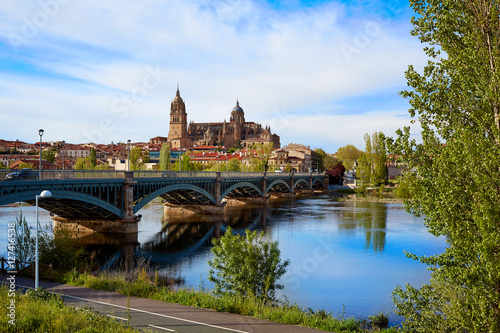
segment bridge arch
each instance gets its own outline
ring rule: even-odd
[[[270,191],[274,186],[280,184],[278,185],[283,185],[287,188],[289,192],[292,192],[292,190],[289,184],[283,180],[279,179],[274,181],[266,188],[266,193]]]
[[[298,185],[303,184],[305,184],[305,187],[308,189],[310,189],[309,184],[309,182],[302,178],[296,181],[294,185],[294,189],[298,187]]]
[[[247,182],[242,182],[233,185],[224,191],[221,196],[221,200],[231,193],[233,191],[236,189],[241,188],[249,188],[255,191],[261,196],[263,196],[263,194],[261,190],[255,185],[251,183]]]
[[[317,183],[321,184],[321,187],[326,187],[324,186],[324,182],[323,180],[319,178],[315,178],[313,181],[312,185],[313,189]]]
[[[147,204],[159,196],[171,192],[182,190],[186,190],[196,192],[202,195],[212,203],[216,204],[216,199],[209,193],[203,189],[195,185],[189,184],[175,184],[173,185],[165,186],[151,193],[144,197],[139,201],[137,203],[134,207],[134,213],[136,213]]]
[[[79,203],[85,203],[77,208],[73,207],[74,210],[78,210],[78,212],[84,214],[86,213],[96,217],[96,208],[100,208],[99,217],[105,217],[101,215],[107,215],[107,217],[119,218],[123,218],[124,212],[119,208],[110,203],[88,194],[64,190],[50,189],[52,196],[39,201],[39,205],[40,207],[60,216],[65,217],[69,217],[61,213],[65,211],[60,208],[65,207],[74,206]],[[3,205],[22,201],[30,204],[34,204],[36,195],[40,195],[40,189],[22,192],[17,192],[10,194],[5,194],[0,197],[0,205]],[[71,209],[66,210],[71,212]]]

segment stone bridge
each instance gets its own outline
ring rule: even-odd
[[[258,173],[236,172],[207,172],[133,171],[127,172],[117,171],[45,170],[34,180],[0,180],[0,205],[18,202],[24,202],[35,205],[35,196],[48,189],[52,194],[52,198],[39,198],[39,206],[49,211],[56,221],[77,223],[98,231],[109,232],[133,232],[137,230],[137,223],[141,217],[137,213],[148,203],[158,197],[163,197],[166,206],[165,211],[187,210],[204,213],[217,213],[227,202],[248,202],[265,203],[270,196],[292,195],[298,191],[311,191],[328,187],[328,176],[321,173]],[[4,179],[5,175],[0,175]]]

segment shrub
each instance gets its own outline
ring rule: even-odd
[[[232,294],[244,296],[251,295],[261,298],[268,299],[274,299],[276,289],[283,289],[283,286],[277,283],[280,277],[286,272],[286,268],[289,264],[288,260],[282,262],[280,258],[280,253],[277,242],[263,241],[263,233],[251,232],[247,230],[245,236],[237,235],[233,235],[231,228],[228,228],[225,234],[219,239],[214,239],[212,251],[214,255],[214,259],[209,261],[210,270],[209,273],[209,280],[215,284],[215,290],[216,294]]]

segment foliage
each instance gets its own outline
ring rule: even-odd
[[[325,163],[327,156],[326,152],[323,149],[319,148],[315,148],[314,152],[319,155],[320,159],[318,160],[318,164],[316,167],[318,171],[321,170],[325,170]]]
[[[241,166],[239,160],[236,158],[232,159],[227,162],[227,171],[232,172],[236,172],[241,171]]]
[[[52,264],[55,270],[65,271],[81,265],[83,262],[85,251],[82,247],[75,246],[73,237],[71,238],[69,231],[63,228],[54,229],[50,226],[41,230],[39,238],[40,262],[44,264]]]
[[[387,181],[388,174],[386,162],[387,162],[387,157],[385,145],[385,135],[381,132],[376,132],[371,135],[365,133],[364,137],[366,146],[365,151],[359,159],[357,170],[357,176],[362,180],[363,184],[371,184],[376,185],[385,184]]]
[[[94,170],[110,170],[111,166],[110,165],[106,163],[101,163],[103,164],[99,164],[94,167]]]
[[[411,184],[416,181],[416,179],[415,175],[409,174],[402,174],[404,175],[400,176],[399,183],[396,192],[396,196],[399,198],[407,200],[412,198],[412,194],[410,192]]]
[[[45,150],[47,151],[42,151],[42,159],[47,161],[51,163],[54,163],[55,159],[56,152],[52,150]]]
[[[142,162],[145,163],[150,163],[150,157],[149,152],[148,150],[144,150],[142,153]]]
[[[139,332],[136,330],[128,327],[111,318],[105,317],[100,315],[96,312],[87,308],[81,309],[65,306],[61,298],[53,294],[43,290],[29,290],[23,295],[17,292],[11,295],[8,287],[4,286],[0,288],[0,332],[7,332],[93,332],[108,333],[115,332]],[[10,311],[8,307],[11,300],[15,300],[15,322],[8,323],[12,320],[9,316]]]
[[[4,169],[8,167],[4,164],[4,163],[0,161],[0,169]]]
[[[92,157],[88,156],[89,157],[82,158],[78,158],[76,162],[75,163],[74,168],[77,170],[94,170],[95,168],[95,164],[93,164],[93,162]]]
[[[15,230],[15,245],[13,249],[8,247],[6,252],[14,252],[16,259],[22,262],[30,262],[34,260],[35,254],[35,237],[32,233],[33,227],[30,227],[27,222],[21,211],[20,216],[16,217]]]
[[[270,302],[254,296],[243,297],[239,295],[227,294],[216,296],[211,292],[204,290],[195,290],[179,288],[171,288],[167,286],[156,286],[151,278],[147,281],[137,278],[128,279],[122,274],[111,275],[108,273],[102,272],[97,275],[91,275],[87,273],[79,273],[73,271],[67,274],[65,282],[73,285],[77,285],[95,289],[113,291],[132,296],[146,297],[157,300],[185,305],[211,309],[222,312],[230,312],[286,324],[297,325],[335,332],[368,332],[362,327],[364,323],[352,317],[346,317],[344,313],[337,315],[321,310],[303,309],[296,305],[285,302]],[[374,329],[383,332],[395,332],[394,329],[384,330]]]
[[[268,171],[269,167],[269,160],[271,153],[273,149],[273,143],[266,143],[264,144],[260,143],[252,146],[252,149],[255,149],[256,155],[250,159],[250,164],[249,171],[254,172],[263,172]]]
[[[19,162],[18,169],[34,169],[35,167],[33,163],[21,162],[20,164]]]
[[[171,149],[169,144],[163,142],[162,147],[160,152],[159,163],[159,170],[165,170],[170,169],[171,165],[170,159],[171,159],[170,149]]]
[[[347,170],[352,170],[357,159],[361,157],[362,153],[363,152],[358,149],[352,145],[347,145],[347,146],[339,148],[336,154],[336,156],[342,163],[346,169]]]
[[[346,170],[343,164],[342,163],[338,163],[335,167],[332,168],[327,170],[326,172],[329,176],[333,177],[333,181],[332,184],[336,184],[340,183],[344,174]]]
[[[211,250],[215,258],[209,261],[209,280],[215,284],[215,292],[218,294],[230,294],[243,296],[250,295],[265,299],[274,299],[276,289],[283,289],[283,286],[277,283],[280,277],[286,272],[286,268],[289,264],[288,260],[282,262],[280,258],[280,253],[277,242],[264,241],[262,232],[259,236],[256,231],[252,232],[247,230],[245,236],[239,235],[234,235],[230,226],[224,235],[218,239],[213,239],[213,247]]]
[[[130,150],[129,155],[130,166],[130,170],[144,170],[145,166],[143,160],[143,153],[141,148],[139,147],[135,147]]]
[[[410,65],[406,75],[411,90],[400,93],[411,103],[410,115],[421,125],[422,144],[412,140],[410,128],[399,130],[397,140],[388,140],[392,152],[403,157],[414,178],[408,189],[412,199],[406,200],[407,209],[417,215],[423,215],[430,232],[436,236],[445,236],[448,244],[444,253],[426,257],[409,256],[428,265],[432,272],[430,283],[418,289],[408,286],[394,290],[394,298],[398,314],[405,316],[404,329],[414,332],[500,332],[500,230],[499,226],[500,206],[500,76],[498,71],[500,67],[500,6],[499,1],[410,0],[411,5],[416,12],[412,34],[428,45],[424,50],[430,58],[421,75]]]
[[[91,148],[90,154],[89,159],[90,157],[90,164],[94,166],[94,168],[97,164],[97,153],[95,149],[93,148]]]
[[[190,157],[188,153],[187,152],[183,154],[182,153],[180,164],[181,162],[180,169],[179,168],[179,160],[177,159],[174,164],[173,169],[175,171],[199,171],[203,168],[202,164],[192,162]]]

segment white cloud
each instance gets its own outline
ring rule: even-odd
[[[299,138],[318,146],[326,140],[344,140],[339,136],[323,136],[315,129],[332,120],[332,124],[351,122],[338,130],[350,129],[348,137],[360,141],[363,133],[384,130],[393,117],[392,112],[378,113],[379,121],[363,115],[339,115],[336,100],[356,96],[361,99],[378,91],[394,91],[394,99],[405,84],[403,72],[408,64],[421,65],[425,60],[419,41],[400,31],[409,27],[396,20],[383,22],[374,17],[347,18],[344,5],[334,3],[292,12],[280,12],[250,0],[204,1],[159,0],[141,1],[62,1],[52,15],[39,3],[56,3],[61,0],[11,2],[0,10],[2,36],[16,34],[24,38],[23,29],[43,13],[50,19],[18,48],[29,62],[39,68],[38,73],[20,70],[2,74],[4,79],[0,81],[0,114],[3,120],[17,113],[27,115],[30,120],[21,128],[2,130],[5,138],[29,136],[43,120],[58,133],[65,141],[83,141],[82,129],[95,130],[102,119],[110,120],[116,128],[101,139],[105,142],[123,140],[122,135],[144,141],[155,135],[167,135],[169,104],[175,93],[175,85],[180,81],[181,93],[187,105],[189,121],[226,120],[238,97],[249,121],[270,122],[274,111],[286,109],[292,114],[303,114],[301,126],[285,128],[278,132],[283,138]],[[131,110],[125,119],[112,110],[113,101],[133,93],[134,87],[140,86],[147,72],[146,68],[159,68],[166,73],[162,82]],[[8,40],[4,39],[11,57],[17,55]],[[374,105],[365,114],[375,114],[379,106]]]

